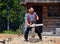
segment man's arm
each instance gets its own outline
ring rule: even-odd
[[[29,15],[25,14],[25,22],[29,27],[30,23],[29,25],[27,18],[28,20],[28,16]]]
[[[35,20],[39,20],[39,18],[36,12],[33,13],[37,16],[37,19]]]
[[[30,25],[26,19],[25,21],[28,26],[30,26]]]

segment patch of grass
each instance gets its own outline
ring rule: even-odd
[[[5,30],[1,33],[4,34],[18,34],[20,30],[19,29],[15,31],[11,30],[7,31],[9,30]]]

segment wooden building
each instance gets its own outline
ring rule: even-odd
[[[39,22],[44,24],[45,25],[41,28],[44,30],[48,30],[47,31],[53,30],[57,28],[60,28],[60,0],[22,0],[24,1],[20,3],[23,5],[24,5],[27,10],[31,7],[33,7],[34,8],[36,13],[38,14],[39,18]]]

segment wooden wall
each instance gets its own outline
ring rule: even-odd
[[[48,17],[48,5],[43,5],[43,22],[44,24],[43,29],[47,29],[45,30],[50,29],[51,30],[52,29],[53,30],[57,28],[60,28],[60,18],[59,17],[55,18],[57,17],[52,18],[54,17]]]
[[[38,4],[40,3],[35,4],[29,3],[31,4],[27,4],[27,8],[28,8],[34,5],[42,5],[43,7],[42,11],[43,9],[42,19],[42,23],[44,24],[43,29],[53,29],[60,28],[60,18],[54,18],[50,17],[49,19],[48,14],[48,5],[60,5],[56,3],[54,4],[55,3],[47,4],[42,3],[44,4]]]

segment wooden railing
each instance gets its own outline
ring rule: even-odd
[[[60,0],[23,0],[26,2],[60,2]]]

